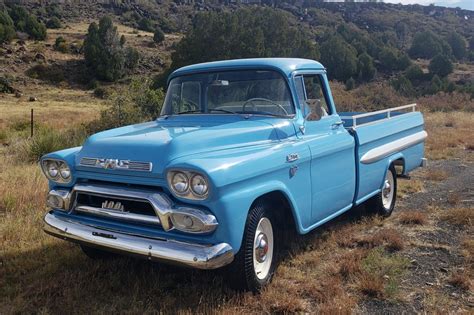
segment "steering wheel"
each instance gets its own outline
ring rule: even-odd
[[[183,111],[190,111],[199,110],[200,108],[196,103],[190,100],[186,99],[182,99],[180,100],[181,104],[180,104],[183,108],[182,112]]]
[[[245,109],[248,104],[251,103],[252,103],[252,111],[257,111],[254,102],[257,101],[262,101],[267,102],[278,107],[286,116],[290,115],[288,113],[282,105],[275,102],[271,100],[264,98],[251,98],[247,100],[246,100],[243,105],[242,107],[242,111],[246,111]]]

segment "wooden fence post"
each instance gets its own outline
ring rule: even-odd
[[[31,108],[30,125],[30,137],[32,138],[34,134],[34,110],[35,109]]]

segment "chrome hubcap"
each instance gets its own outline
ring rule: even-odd
[[[259,222],[255,233],[253,251],[253,264],[255,273],[258,279],[265,279],[268,275],[270,271],[273,257],[274,242],[272,225],[269,219],[264,217]]]
[[[383,205],[386,209],[390,209],[391,206],[393,201],[394,193],[393,189],[394,183],[394,179],[393,175],[391,171],[388,171],[386,176],[382,190],[382,199]]]
[[[262,233],[257,236],[257,244],[255,249],[256,253],[256,258],[259,263],[263,263],[266,260],[268,251],[268,243],[267,238],[265,234]]]

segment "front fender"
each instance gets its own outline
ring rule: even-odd
[[[177,159],[168,168],[184,168],[204,172],[210,180],[210,193],[208,201],[194,201],[208,207],[216,216],[220,225],[215,234],[218,240],[228,242],[236,252],[240,247],[248,212],[254,201],[259,197],[271,192],[278,191],[284,194],[289,202],[297,228],[300,233],[305,233],[311,222],[311,205],[310,152],[307,146],[298,141],[290,141],[270,146],[227,150]],[[298,154],[298,160],[291,162],[287,161],[288,154]],[[292,174],[291,168],[296,168],[296,172]]]

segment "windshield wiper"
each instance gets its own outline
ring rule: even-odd
[[[239,113],[232,111],[223,109],[219,109],[215,108],[213,109],[209,109],[209,112],[215,111],[227,113],[232,114],[239,114]]]
[[[177,115],[183,114],[194,113],[201,112],[201,110],[188,110],[186,111],[178,112]]]
[[[283,115],[275,114],[270,112],[262,111],[239,111],[240,114],[249,114],[264,115],[273,116],[271,117],[287,118],[291,116],[292,115]]]

